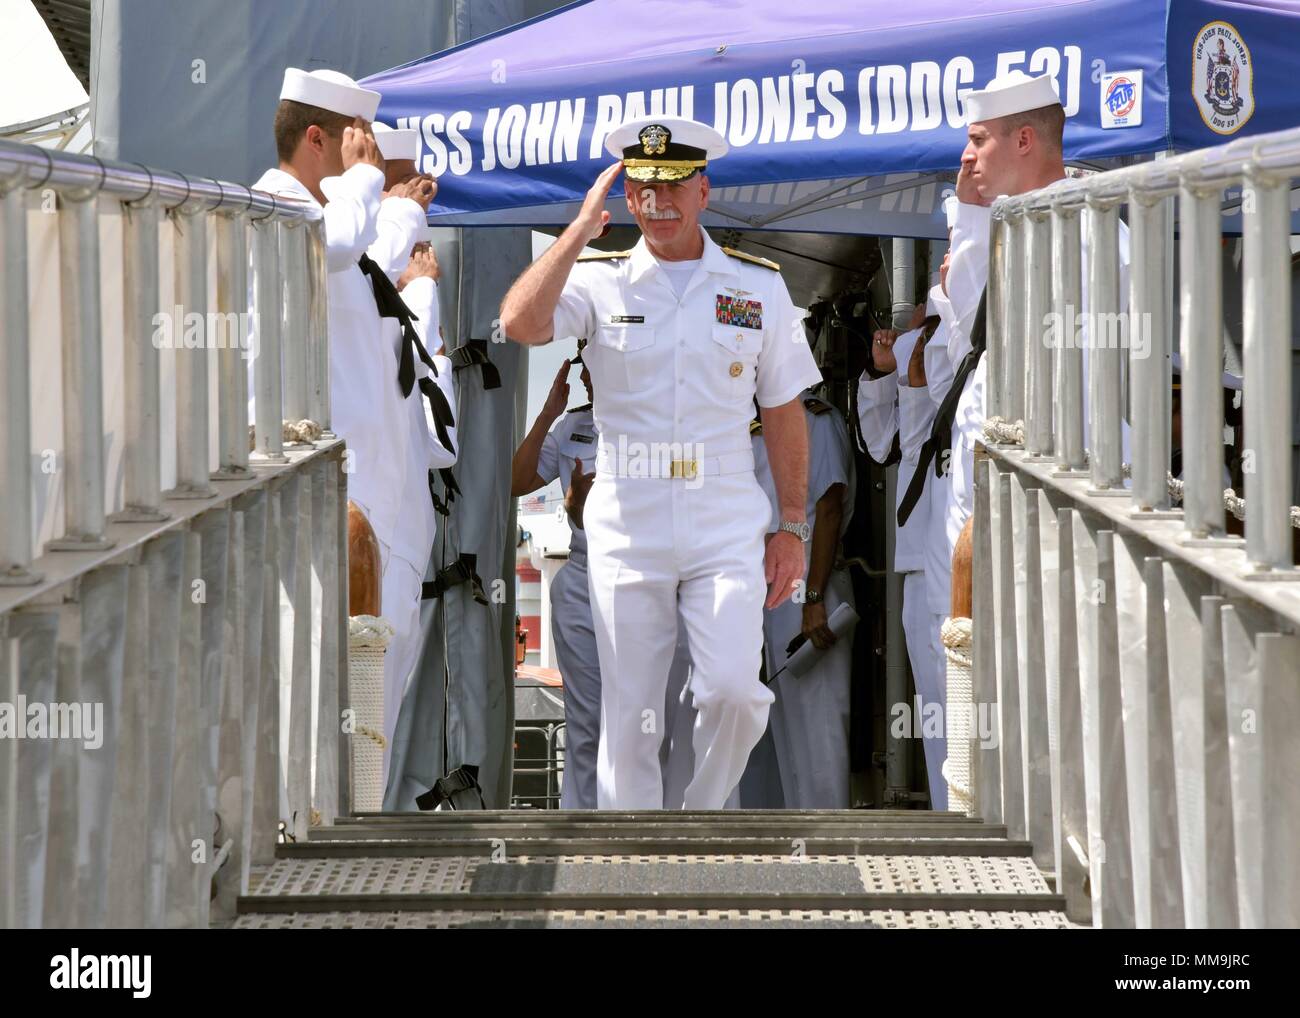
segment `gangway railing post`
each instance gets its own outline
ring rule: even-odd
[[[62,192],[59,197],[58,219],[62,333],[62,381],[64,444],[64,491],[65,519],[63,535],[48,542],[47,551],[103,550],[115,543],[105,536],[106,514],[105,504],[103,383],[99,273],[99,245],[96,188]]]
[[[1029,396],[1025,424],[1026,453],[1038,457],[1051,456],[1053,445],[1053,352],[1060,329],[1048,333],[1049,313],[1051,309],[1051,228],[1047,214],[1039,212],[1029,212],[1023,218],[1028,274],[1026,292],[1025,334],[1027,346]]]
[[[1170,323],[1170,301],[1163,254],[1168,231],[1170,201],[1167,196],[1150,197],[1134,189],[1129,201],[1130,252],[1129,334],[1131,338],[1129,360],[1132,430],[1132,497],[1138,512],[1168,511],[1171,504],[1167,481],[1171,458],[1171,423],[1166,396],[1169,385],[1168,357],[1171,346]]]
[[[1184,527],[1193,540],[1223,536],[1225,519],[1223,496],[1223,427],[1222,366],[1223,362],[1222,283],[1219,252],[1221,241],[1220,183],[1198,187],[1194,172],[1184,170],[1180,192],[1180,342],[1182,394],[1182,443]]]
[[[218,345],[218,432],[218,470],[212,475],[216,479],[236,479],[249,476],[248,405],[248,359],[253,353],[248,347],[250,331],[244,327],[248,319],[248,244],[246,215],[242,212],[225,210],[214,216],[217,265],[217,312],[223,324],[223,342]],[[260,338],[260,331],[255,328],[250,332],[254,340]]]
[[[1055,451],[1058,468],[1063,471],[1082,471],[1085,467],[1083,428],[1084,403],[1082,351],[1068,330],[1054,354],[1055,366],[1054,416],[1056,423]],[[1078,208],[1056,205],[1052,209],[1052,266],[1053,288],[1052,309],[1058,323],[1069,323],[1082,304],[1081,245],[1080,213]]]
[[[990,228],[990,247],[989,270],[986,297],[986,385],[985,400],[987,417],[1004,417],[1003,408],[1004,395],[1001,379],[1006,320],[1005,309],[1007,297],[1006,274],[1007,257],[1006,236],[1009,228],[1005,219],[999,214],[993,216]]]
[[[251,457],[261,463],[279,463],[288,462],[283,450],[283,425],[281,377],[281,277],[279,269],[278,238],[279,228],[273,210],[252,223],[255,314],[258,323],[254,364],[255,410],[255,450]]]
[[[328,268],[326,261],[323,220],[317,219],[307,223],[308,266],[311,319],[308,350],[308,361],[310,384],[308,393],[310,418],[321,426],[324,439],[336,438],[331,429],[329,374]]]
[[[1026,310],[1026,294],[1009,274],[1004,280],[1002,338],[998,379],[990,379],[986,384],[1002,386],[1001,414],[1007,422],[1023,421],[1025,416]],[[1006,222],[1003,238],[1007,267],[1024,265],[1025,251],[1025,230],[1021,220]]]
[[[1244,305],[1243,342],[1244,378],[1244,424],[1248,470],[1244,469],[1246,512],[1246,551],[1249,562],[1260,570],[1291,569],[1293,558],[1290,513],[1292,486],[1289,427],[1284,423],[1292,418],[1291,319],[1290,178],[1279,179],[1252,165],[1247,172],[1242,204]]]
[[[124,410],[126,421],[124,507],[110,518],[120,522],[165,521],[170,514],[160,508],[161,486],[160,383],[160,344],[155,341],[160,323],[159,246],[159,205],[152,192],[137,202],[123,203],[123,295],[125,328],[124,343]],[[175,323],[171,333],[176,336],[184,323]]]
[[[1124,495],[1122,456],[1122,436],[1121,361],[1124,338],[1119,310],[1118,206],[1110,200],[1089,198],[1087,205],[1089,232],[1088,263],[1088,304],[1087,311],[1089,359],[1089,464],[1093,491]]]
[[[19,171],[11,181],[0,181],[0,314],[0,401],[5,409],[0,415],[0,465],[4,479],[0,492],[0,586],[30,585],[39,582],[42,574],[31,569],[33,555],[30,464],[30,373],[28,300],[26,194]]]
[[[174,304],[185,319],[173,325],[173,334],[186,340],[175,343],[177,407],[182,409],[177,415],[176,487],[167,493],[170,499],[207,499],[217,494],[210,484],[208,389],[208,372],[210,337],[207,292],[207,213],[204,201],[191,199],[168,210],[174,233]],[[196,317],[200,323],[201,341],[193,346],[188,340],[188,334]]]
[[[280,224],[280,260],[283,276],[282,322],[283,414],[286,420],[295,422],[310,418],[309,400],[308,345],[311,330],[311,310],[303,299],[308,292],[309,282],[306,232],[300,221],[285,221]]]

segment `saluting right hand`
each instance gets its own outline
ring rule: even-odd
[[[359,163],[366,163],[382,170],[384,166],[384,161],[374,137],[370,125],[362,118],[356,117],[351,126],[344,128],[342,141],[341,154],[344,171]]]
[[[568,404],[569,394],[569,385],[567,379],[570,368],[570,363],[566,359],[561,365],[546,398],[542,411],[543,415],[552,420],[557,419],[564,414]]]
[[[609,192],[623,165],[621,160],[606,168],[588,191],[575,222],[583,227],[589,240],[594,240],[601,236],[610,221],[610,214],[604,207]]]

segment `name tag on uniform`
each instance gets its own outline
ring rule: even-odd
[[[644,316],[640,315],[610,315],[610,324],[643,324],[645,320]]]
[[[720,324],[745,328],[762,329],[762,301],[746,299],[725,294],[717,294],[716,299],[716,321]]]
[[[595,435],[589,435],[577,433],[573,433],[570,437],[572,441],[588,444],[594,443],[595,439]]]

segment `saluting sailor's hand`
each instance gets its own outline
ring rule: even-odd
[[[426,242],[421,242],[414,245],[410,259],[407,266],[397,281],[396,287],[399,292],[412,280],[419,277],[427,277],[437,281],[440,277],[440,268],[430,245]]]
[[[791,596],[796,582],[803,579],[805,563],[803,544],[798,537],[787,531],[779,531],[768,536],[765,554],[765,578],[768,585],[768,594],[765,604],[766,609],[776,608]]]
[[[405,197],[414,200],[423,210],[427,211],[437,191],[437,184],[430,175],[416,175],[393,185],[387,192],[388,197]]]
[[[565,413],[568,403],[570,389],[567,379],[571,366],[566,359],[561,365],[546,398],[542,410],[542,416],[552,421],[556,420]]]
[[[955,189],[958,201],[969,205],[988,206],[992,204],[991,199],[987,199],[982,196],[972,175],[974,166],[973,156],[970,160],[963,160],[957,178]]]
[[[872,355],[873,364],[878,372],[890,373],[896,370],[897,365],[893,347],[898,335],[898,331],[891,329],[878,330],[873,334]]]
[[[384,160],[380,153],[369,124],[362,117],[356,117],[351,126],[344,128],[341,150],[342,163],[345,171],[358,163],[366,163],[380,169],[384,168]]]
[[[610,221],[610,213],[604,208],[609,192],[623,165],[621,160],[606,168],[588,191],[575,222],[583,227],[589,239],[594,240],[601,236]]]

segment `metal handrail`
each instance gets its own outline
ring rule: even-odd
[[[57,151],[0,139],[0,193],[16,188],[34,189],[48,187],[60,192],[84,192],[112,197],[129,204],[155,198],[168,209],[187,204],[198,204],[208,211],[251,213],[254,218],[272,217],[281,221],[320,218],[320,210],[308,203],[255,191],[245,185],[228,183],[205,177],[190,177],[176,171],[154,170],[140,164],[101,159],[95,156]]]
[[[1290,419],[1290,181],[1300,174],[1300,129],[1291,129],[1082,178],[1072,178],[1020,195],[999,198],[992,206],[992,262],[1014,266],[1044,264],[1022,258],[1021,231],[1027,227],[1038,240],[1055,239],[1053,275],[991,272],[990,297],[1002,327],[991,331],[989,413],[1015,422],[1025,418],[1032,454],[1053,455],[1062,470],[1080,471],[1085,462],[1081,429],[1090,428],[1086,456],[1094,491],[1130,496],[1139,511],[1168,511],[1170,504],[1165,482],[1170,446],[1166,358],[1173,348],[1170,281],[1162,255],[1172,238],[1169,203],[1176,198],[1180,217],[1181,313],[1178,317],[1183,379],[1184,521],[1190,539],[1219,540],[1226,534],[1219,462],[1222,455],[1222,282],[1220,275],[1221,198],[1225,188],[1243,186],[1244,365],[1245,421],[1255,468],[1246,474],[1246,555],[1254,573],[1275,575],[1292,569],[1290,434],[1278,423]],[[1083,356],[1050,327],[1040,309],[1050,305],[1058,326],[1064,313],[1080,313],[1090,324],[1088,379],[1083,378]],[[1121,389],[1122,361],[1130,362],[1133,454],[1131,492],[1123,484],[1120,455],[1124,428]],[[1129,293],[1119,293],[1117,214],[1122,203],[1128,204],[1133,254]],[[1150,340],[1145,350],[1105,344],[1098,324],[1109,319],[1126,329],[1126,341]],[[1081,220],[1088,227],[1088,279],[1081,280],[1077,241],[1064,231]],[[1055,369],[1048,371],[1043,346],[1050,347]],[[1027,352],[1037,370],[1022,370]],[[1086,288],[1088,307],[1079,306]]]

